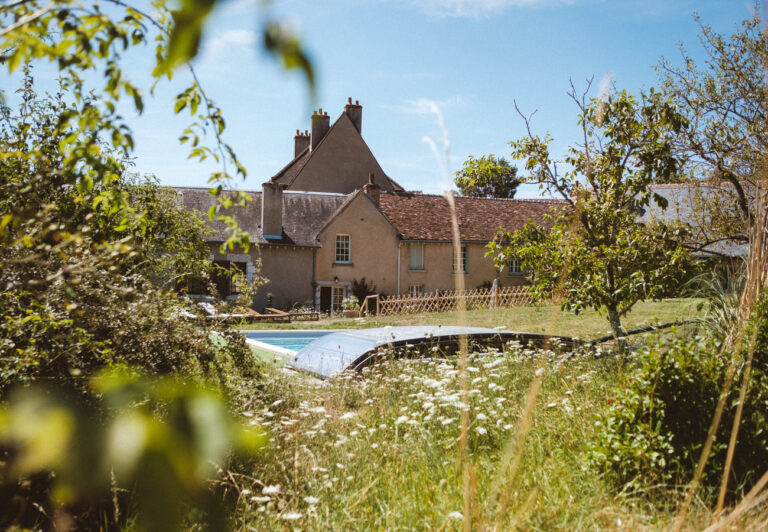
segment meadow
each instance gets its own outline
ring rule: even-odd
[[[508,530],[514,528],[526,530],[653,530],[666,528],[673,520],[683,492],[670,485],[653,494],[637,490],[617,491],[588,456],[607,410],[616,398],[616,383],[634,369],[632,359],[592,352],[571,354],[509,346],[502,352],[475,349],[468,355],[464,369],[461,357],[395,360],[329,381],[320,381],[268,365],[264,387],[243,413],[249,423],[265,428],[270,443],[250,465],[253,474],[232,476],[229,480],[238,496],[237,519],[243,529],[362,530]],[[469,325],[496,326],[501,323],[512,329],[563,334],[601,335],[605,330],[604,318],[595,315],[573,316],[551,305],[489,311],[469,311],[465,317]],[[635,325],[696,316],[695,300],[671,300],[640,305],[629,322]],[[381,318],[365,324],[451,323],[453,315]],[[692,529],[705,528],[712,516],[704,503],[695,504],[686,526]],[[684,328],[673,331],[676,336],[696,335],[696,329]],[[660,338],[652,333],[641,340],[651,344]],[[750,516],[746,524],[758,522],[760,517]],[[462,422],[467,428],[466,438],[462,438]]]

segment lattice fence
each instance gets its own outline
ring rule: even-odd
[[[466,309],[496,308],[532,304],[532,296],[525,287],[503,287],[494,292],[489,289],[481,289],[462,291],[439,292],[417,296],[394,296],[378,299],[378,305],[373,301],[366,301],[367,305],[364,305],[370,313],[375,313],[377,307],[379,315],[438,312],[453,311],[457,309],[460,301],[464,301]]]

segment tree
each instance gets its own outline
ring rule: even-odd
[[[175,67],[188,67],[193,81],[174,100],[175,113],[189,112],[192,123],[180,134],[194,160],[215,159],[221,166],[208,179],[219,202],[208,215],[229,225],[227,245],[247,248],[250,240],[225,209],[246,202],[248,196],[224,190],[229,179],[247,173],[223,138],[225,122],[219,109],[204,91],[188,61],[196,54],[205,19],[216,0],[181,0],[179,9],[172,12],[156,1],[151,16],[122,0],[86,2],[19,0],[0,8],[0,66],[10,73],[46,60],[58,68],[61,91],[50,99],[36,96],[30,69],[26,72],[18,111],[3,106],[0,127],[0,363],[0,493],[10,509],[0,515],[1,528],[52,528],[71,521],[73,528],[121,528],[128,523],[147,529],[179,529],[190,505],[217,513],[222,500],[211,488],[212,462],[226,459],[229,446],[237,443],[239,425],[224,415],[228,407],[202,390],[207,384],[234,396],[243,380],[258,378],[259,369],[241,335],[218,329],[215,324],[181,319],[185,304],[166,288],[205,269],[209,252],[202,238],[203,224],[156,184],[127,179],[134,143],[129,125],[122,117],[128,106],[141,113],[145,94],[152,88],[135,85],[123,72],[121,61],[126,50],[155,41],[153,83],[171,77]],[[265,46],[289,68],[302,68],[312,89],[312,69],[298,40],[272,21],[264,21]],[[110,422],[123,419],[122,436],[148,435],[129,453],[104,443]],[[106,369],[122,369],[131,375],[110,391],[104,389]],[[215,427],[207,415],[221,420],[228,428],[211,436],[193,427]],[[160,378],[161,374],[192,381],[180,388]],[[220,529],[223,523],[208,511],[206,528]],[[31,395],[12,400],[13,387],[31,390]]]
[[[531,133],[530,118],[523,116],[528,130],[526,138],[510,142],[513,158],[523,160],[529,175],[523,181],[537,184],[548,192],[563,199],[569,208],[551,215],[549,228],[530,223],[521,231],[501,233],[488,252],[500,269],[510,257],[520,258],[534,283],[533,289],[540,296],[560,296],[563,300],[563,308],[577,312],[588,307],[605,311],[616,338],[626,334],[620,321],[638,301],[661,297],[677,284],[688,267],[689,255],[682,246],[685,230],[660,223],[645,225],[635,221],[639,210],[653,201],[663,208],[666,201],[647,187],[658,180],[672,180],[679,171],[680,163],[671,150],[673,140],[686,126],[686,120],[676,112],[672,104],[653,91],[639,101],[625,92],[610,92],[597,99],[587,99],[590,83],[579,97],[572,84],[569,94],[578,107],[583,144],[571,147],[564,160],[568,168],[563,174],[549,152],[550,136],[542,138]]]
[[[759,14],[761,10],[756,3],[753,17],[742,22],[741,30],[729,36],[719,34],[695,17],[700,26],[700,42],[706,55],[704,65],[697,64],[681,44],[682,65],[678,66],[663,58],[657,67],[664,95],[671,100],[690,125],[681,131],[673,146],[678,157],[685,162],[684,173],[713,186],[718,193],[702,195],[697,201],[703,208],[693,209],[704,213],[698,221],[703,233],[702,246],[719,241],[748,242],[748,225],[754,221],[754,192],[760,173],[764,171],[764,159],[768,151],[768,132],[766,128],[766,102],[765,69],[768,62],[768,46]]]
[[[487,198],[514,198],[520,180],[517,176],[517,168],[513,166],[504,158],[497,159],[494,155],[483,156],[476,160],[471,154],[462,169],[455,174],[454,182],[459,189],[460,194],[465,196]]]

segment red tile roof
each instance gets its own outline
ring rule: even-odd
[[[487,242],[493,239],[501,226],[505,231],[512,231],[523,228],[528,220],[543,223],[543,215],[567,207],[568,203],[561,200],[527,199],[496,199],[455,197],[461,240],[471,242]],[[452,226],[449,205],[445,196],[435,195],[402,195],[380,194],[380,209],[397,228],[406,240],[452,241]]]

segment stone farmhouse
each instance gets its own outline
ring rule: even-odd
[[[498,278],[502,286],[525,284],[520,266],[514,260],[501,273],[486,256],[486,245],[502,227],[509,231],[522,228],[528,220],[542,221],[544,214],[564,206],[564,202],[552,200],[456,198],[462,257],[457,262],[453,249],[449,205],[445,197],[406,191],[384,172],[361,135],[362,107],[350,99],[339,118],[331,125],[329,115],[320,110],[311,117],[311,130],[296,132],[293,159],[258,191],[247,191],[252,200],[245,208],[235,209],[234,215],[242,229],[250,233],[253,245],[248,253],[220,253],[221,233],[208,238],[213,260],[225,267],[238,268],[251,278],[257,270],[269,281],[258,293],[253,306],[259,310],[270,301],[272,306],[309,305],[323,311],[338,309],[343,298],[349,295],[353,281],[363,279],[374,284],[378,293],[390,295],[454,289],[456,274],[464,273],[466,288],[473,288]],[[185,207],[205,212],[215,200],[205,188],[176,188]],[[235,288],[224,278],[219,281],[218,292],[224,297],[233,295]]]

